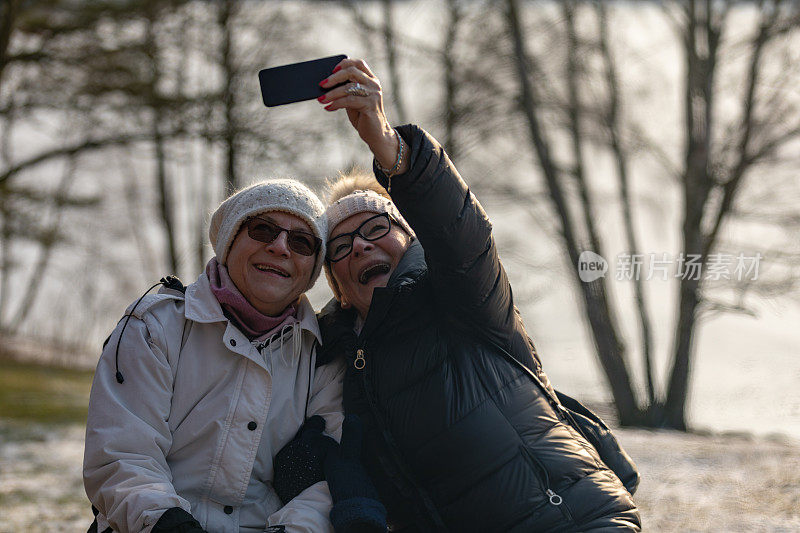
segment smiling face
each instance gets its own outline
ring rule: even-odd
[[[383,237],[374,241],[366,241],[357,235],[354,237],[352,251],[348,256],[341,260],[330,264],[332,274],[341,292],[341,303],[343,307],[353,306],[359,313],[362,318],[366,317],[375,287],[385,287],[394,270],[411,242],[410,236],[397,225],[393,223],[390,232]],[[331,238],[353,231],[376,214],[371,212],[362,212],[347,218],[336,226],[331,233]]]
[[[314,267],[316,255],[307,256],[296,253],[289,248],[287,241],[288,234],[283,230],[271,243],[258,242],[250,237],[244,224],[234,240],[227,258],[227,269],[231,279],[242,294],[252,305],[262,313],[269,316],[276,316],[280,314],[301,295],[309,284]],[[311,229],[305,221],[292,214],[274,211],[258,215],[288,230],[299,230],[312,233]]]

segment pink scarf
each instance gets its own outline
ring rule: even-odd
[[[210,283],[211,291],[222,307],[227,317],[251,340],[265,341],[272,335],[279,332],[283,326],[297,322],[297,309],[295,304],[290,304],[281,315],[274,317],[265,315],[256,309],[240,292],[230,277],[226,267],[218,263],[216,256],[207,263],[206,273]]]

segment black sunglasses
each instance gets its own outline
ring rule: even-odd
[[[390,231],[392,226],[391,219],[388,213],[381,213],[367,219],[357,228],[352,232],[341,234],[328,241],[328,246],[326,255],[326,259],[331,263],[340,261],[346,257],[351,253],[354,239],[356,235],[367,241],[375,241],[387,235]]]
[[[317,252],[321,245],[321,240],[312,234],[301,230],[286,229],[269,220],[256,217],[247,220],[244,224],[248,232],[248,236],[254,240],[268,244],[272,242],[284,231],[287,233],[287,244],[290,250],[299,254],[307,256],[313,255]]]

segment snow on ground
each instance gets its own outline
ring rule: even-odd
[[[642,474],[642,480],[635,498],[641,509],[645,531],[696,532],[702,531],[725,532],[800,532],[800,442],[781,437],[757,438],[741,435],[702,435],[663,431],[655,432],[640,430],[615,430],[620,442],[637,463]]]
[[[637,430],[616,430],[621,443],[638,464],[643,477],[635,499],[641,508],[646,532],[800,532],[800,442],[781,437],[757,438],[740,435],[705,435]],[[81,484],[81,465],[83,449],[83,428],[76,426],[60,427],[13,425],[0,420],[0,533],[37,532],[83,532],[91,521],[91,512]]]
[[[92,521],[92,513],[83,488],[81,475],[84,443],[84,428],[80,426],[54,427],[50,426],[10,424],[0,420],[0,533],[69,532],[85,532]]]

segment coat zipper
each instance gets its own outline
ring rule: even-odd
[[[553,491],[550,485],[550,477],[548,471],[538,458],[529,450],[524,446],[521,445],[520,448],[524,456],[527,457],[532,466],[541,473],[544,492],[548,499],[549,503],[559,509],[566,519],[574,523],[576,523],[569,509],[564,503],[563,497]]]
[[[359,348],[356,352],[356,358],[353,363],[356,370],[363,370],[366,365],[365,357],[364,359],[365,352],[363,348]]]
[[[365,358],[365,350],[359,347],[356,352],[356,359],[353,366],[361,373],[363,391],[373,416],[379,425],[384,441],[391,452],[394,456],[395,467],[400,475],[404,477],[406,482],[416,490],[416,495],[422,502],[423,507],[427,509],[430,514],[430,518],[440,530],[446,530],[445,526],[440,516],[436,507],[423,490],[414,480],[405,467],[390,432],[385,424],[384,419],[380,416],[379,411],[371,392],[372,388],[369,385],[366,371],[361,371],[366,367]],[[360,367],[358,362],[360,360]]]

